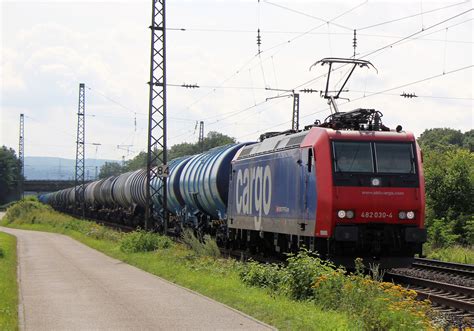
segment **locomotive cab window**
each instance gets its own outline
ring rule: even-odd
[[[334,168],[336,172],[357,172],[370,173],[374,172],[372,153],[372,148],[370,142],[334,142],[333,144]]]
[[[377,172],[382,173],[415,174],[415,161],[412,144],[408,143],[380,143],[376,142],[375,144],[376,164]]]

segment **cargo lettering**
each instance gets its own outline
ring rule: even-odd
[[[262,214],[262,211],[266,216],[270,212],[272,193],[272,183],[271,170],[269,165],[263,167],[261,166],[242,169],[238,170],[236,178],[236,208],[237,214],[252,215],[254,212],[258,214],[258,220],[256,216],[256,222],[260,223]]]

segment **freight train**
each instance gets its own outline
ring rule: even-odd
[[[232,144],[215,148],[197,155],[178,158],[170,161],[167,191],[167,211],[171,214],[170,222],[175,234],[187,226],[201,233],[212,233],[220,244],[257,253],[282,255],[304,247],[338,263],[352,268],[356,257],[362,257],[365,264],[378,263],[383,268],[409,266],[416,254],[422,255],[422,245],[426,240],[424,182],[421,151],[412,133],[404,132],[400,126],[392,131],[381,123],[382,113],[373,109],[358,109],[348,112],[339,112],[335,103],[354,68],[373,66],[370,62],[362,60],[331,58],[316,62],[329,65],[325,95],[334,111],[322,124],[318,121],[302,130],[268,133],[261,136],[259,142]],[[146,170],[141,169],[89,183],[83,189],[87,217],[143,227],[146,198]],[[39,200],[65,212],[75,213],[75,187],[40,196]],[[332,64],[353,65],[352,69],[339,91],[332,95],[328,89]],[[153,210],[162,211],[161,195],[155,195]],[[159,177],[150,182],[155,189],[162,187]]]
[[[175,159],[169,163],[168,192],[168,211],[175,228],[190,227],[198,231],[213,233],[221,243],[230,247],[264,253],[282,254],[296,251],[303,246],[342,265],[351,266],[355,257],[362,257],[365,263],[379,263],[384,267],[407,266],[416,254],[421,254],[426,237],[424,226],[425,207],[422,156],[413,134],[401,130],[391,131],[372,119],[380,117],[375,110],[359,109],[348,113],[336,113],[326,123],[313,125],[299,132],[290,131],[264,135],[259,142],[232,144],[215,148],[201,154]],[[84,199],[87,216],[136,226],[141,225],[146,201],[146,170],[141,169],[86,184],[84,188]],[[75,187],[39,196],[39,200],[65,212],[75,213]],[[337,129],[337,124],[357,118],[358,130]],[[160,199],[155,198],[154,210],[162,208]],[[159,187],[161,178],[155,178],[151,185]]]

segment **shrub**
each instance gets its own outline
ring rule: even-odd
[[[287,260],[288,264],[285,269],[285,278],[283,282],[284,289],[290,297],[298,300],[302,300],[311,298],[313,293],[312,286],[316,278],[327,275],[334,272],[334,266],[328,261],[320,259],[316,254],[303,249],[297,255],[290,254]]]
[[[239,273],[240,277],[245,284],[256,287],[268,288],[273,292],[278,292],[283,282],[284,274],[280,266],[275,264],[262,264],[254,261],[250,261],[243,264]]]
[[[144,252],[153,251],[159,249],[163,249],[171,247],[172,243],[168,237],[162,236],[158,234],[141,230],[136,231],[125,234],[120,242],[120,249],[125,252],[129,253]]]
[[[2,247],[0,247],[0,258],[4,258],[5,254],[4,255],[4,251]]]
[[[189,229],[184,229],[182,239],[185,244],[198,256],[220,257],[220,250],[216,242],[213,238],[208,235],[204,235],[202,240],[195,236],[193,230]]]
[[[444,219],[437,219],[433,220],[431,225],[428,229],[429,240],[432,246],[436,248],[449,246],[455,243],[459,236],[453,233],[453,228],[451,222],[446,220]]]
[[[383,283],[378,280],[383,276],[376,266],[371,268],[372,276],[365,276],[360,269],[354,274],[347,275],[346,271],[342,268],[337,268],[329,262],[322,260],[316,255],[303,249],[298,254],[289,256],[286,267],[273,264],[259,264],[252,261],[242,266],[239,274],[242,281],[247,285],[266,288],[273,294],[282,294],[299,301],[305,300],[328,310],[336,310],[346,312],[354,321],[354,329],[381,330],[391,329],[396,330],[417,330],[431,327],[429,318],[430,306],[428,302],[419,303],[415,300],[416,292],[406,290],[399,286],[389,283]],[[362,260],[355,264],[361,265]]]

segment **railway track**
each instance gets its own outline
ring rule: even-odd
[[[451,323],[457,326],[465,327],[474,325],[474,265],[451,263],[427,259],[417,258],[410,268],[393,269],[385,273],[385,280],[397,283],[416,291],[420,300],[428,299],[437,310],[447,315]]]

